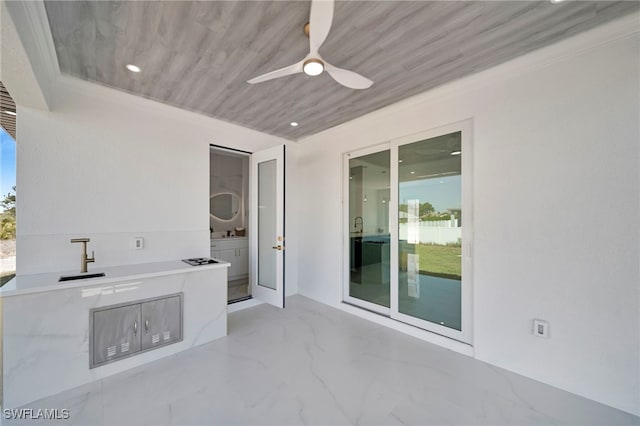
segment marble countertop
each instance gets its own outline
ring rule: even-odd
[[[195,272],[208,269],[228,268],[230,263],[220,260],[215,264],[196,266],[192,266],[179,260],[170,261],[127,265],[99,268],[93,268],[88,274],[104,272],[105,276],[101,277],[59,282],[59,278],[64,275],[78,275],[78,271],[51,272],[39,274],[19,275],[0,288],[0,297],[5,297],[52,291],[80,287],[85,287],[137,279],[176,274]]]

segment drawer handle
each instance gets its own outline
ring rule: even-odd
[[[149,331],[149,320],[147,320],[149,319],[145,320],[145,330],[147,334]]]

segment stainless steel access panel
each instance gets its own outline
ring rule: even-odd
[[[142,340],[142,350],[145,350],[164,345],[169,344],[181,339],[181,331],[182,307],[180,296],[171,297],[149,301],[141,304],[143,332],[141,336]]]
[[[141,346],[140,333],[140,309],[139,304],[118,307],[96,311],[93,314],[93,331],[91,344],[93,349],[93,355],[92,364],[95,366],[128,356],[139,351]]]
[[[90,369],[118,360],[162,346],[181,341],[183,332],[183,292],[170,295],[109,306],[90,309],[90,357]]]

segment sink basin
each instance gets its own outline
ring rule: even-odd
[[[86,273],[77,275],[62,276],[59,278],[59,282],[75,280],[101,277],[105,277],[105,273]]]

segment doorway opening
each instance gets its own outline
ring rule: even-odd
[[[211,243],[211,257],[225,261],[231,264],[228,270],[228,303],[234,303],[252,298],[249,278],[249,178],[250,154],[242,151],[212,146],[210,148],[210,179],[209,202],[209,216]]]

